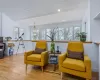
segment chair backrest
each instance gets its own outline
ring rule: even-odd
[[[67,51],[68,50],[76,52],[84,52],[84,50],[83,43],[81,42],[69,42],[68,45]]]
[[[39,48],[47,50],[47,42],[45,40],[41,40],[36,43],[36,48]]]

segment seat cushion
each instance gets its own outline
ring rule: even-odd
[[[29,55],[27,58],[27,60],[32,61],[40,62],[41,60],[41,54],[31,54],[33,55]]]
[[[84,73],[85,69],[85,66],[83,61],[81,60],[74,59],[68,58],[66,58],[63,63],[62,65],[65,69],[66,68],[79,71],[83,71]]]

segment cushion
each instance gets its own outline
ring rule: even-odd
[[[85,72],[85,66],[83,61],[81,60],[74,59],[68,58],[66,58],[62,64],[63,67],[66,68],[78,71],[82,71]]]
[[[36,48],[40,48],[45,49],[47,48],[47,42],[44,40],[39,40],[41,41],[37,41],[36,46]]]
[[[39,54],[31,54],[33,55],[29,55],[27,58],[27,60],[32,61],[40,62],[41,60],[41,55]]]
[[[45,51],[45,49],[37,48],[36,47],[35,52],[36,54],[40,54]]]
[[[68,50],[68,58],[79,59],[80,60],[84,60],[84,52],[80,52],[72,51]]]

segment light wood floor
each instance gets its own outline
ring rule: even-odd
[[[16,55],[4,58],[5,59],[0,59],[0,80],[61,80],[60,77],[60,75],[58,74],[43,72],[40,70],[42,69],[32,69],[34,68],[30,65],[29,65],[27,70],[27,74],[26,74],[24,61],[23,60],[24,56],[21,54],[22,55],[17,55],[16,57]],[[93,73],[94,79],[92,80],[99,80],[95,77],[98,75],[94,73],[94,75]],[[66,78],[62,79],[65,80],[71,80],[67,78]],[[78,79],[70,79],[72,80],[76,80]]]

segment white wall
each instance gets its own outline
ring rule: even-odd
[[[78,9],[74,10],[71,10],[66,12],[62,12],[55,14],[44,16],[32,18],[22,20],[18,21],[17,22],[22,26],[29,26],[34,25],[34,21],[36,25],[41,25],[46,24],[55,23],[62,22],[62,20],[65,20],[66,22],[69,21],[73,21],[82,20],[83,14],[84,16],[85,10],[83,9],[84,10]]]
[[[92,41],[96,42],[100,42],[100,37],[98,37],[100,33],[100,20],[95,20],[94,18],[99,12],[100,14],[100,0],[90,0],[90,24],[91,30],[90,28]]]
[[[86,28],[87,37],[87,41],[93,41],[91,40],[90,31],[90,1],[88,0],[88,7],[84,16],[82,20],[82,30],[84,33],[85,29]],[[86,26],[85,24],[86,22]]]
[[[14,37],[13,33],[15,33],[13,31],[14,27],[18,27],[19,26],[15,21],[11,20],[8,16],[3,13],[2,16],[2,36],[4,37],[8,37],[9,36],[13,38]]]
[[[100,32],[100,19],[98,20],[96,20],[94,19],[99,12],[100,14],[100,0],[90,0],[90,29],[91,37],[92,41],[96,42],[100,42],[100,36],[99,38]],[[98,45],[99,50],[97,51],[99,51],[98,55],[99,56],[95,58],[98,58],[99,63],[98,61],[99,67],[100,68],[100,45]],[[100,77],[100,69],[97,71],[99,71],[99,79]]]
[[[96,36],[99,34],[100,34],[100,20],[95,20],[94,18],[99,12],[100,14],[100,0],[88,0],[88,8],[86,13],[82,21],[83,26],[82,26],[84,29],[84,23],[87,22],[86,31],[87,29],[87,36],[88,40],[96,42],[99,42],[100,41],[100,37]]]
[[[36,28],[40,29],[44,28],[44,29],[48,28],[46,29],[50,28],[48,29],[52,28],[50,29],[57,27],[61,28],[74,27],[72,26],[81,27],[82,25],[82,21],[80,20],[81,21],[76,21],[64,22],[55,23],[47,24],[40,25],[36,25]]]
[[[0,12],[0,36],[2,36],[2,14]]]

